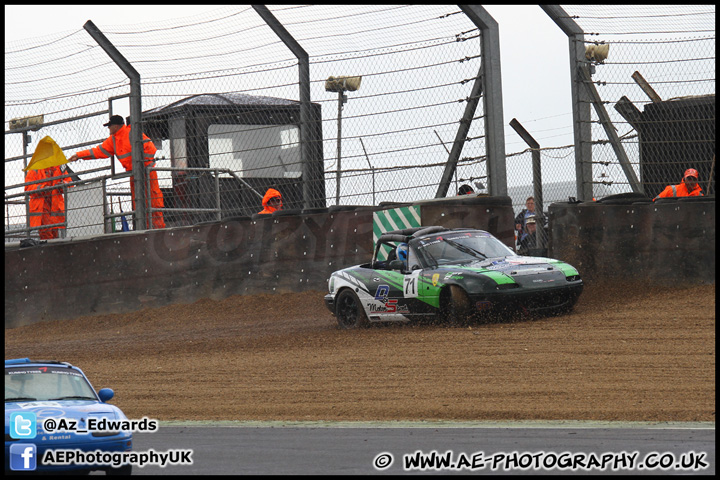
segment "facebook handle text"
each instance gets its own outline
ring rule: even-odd
[[[141,467],[148,465],[163,467],[170,465],[193,465],[192,450],[171,449],[164,452],[158,452],[152,449],[140,452],[109,452],[97,450],[93,451],[84,451],[77,449],[50,449],[45,452],[42,460],[44,465],[92,465],[118,467],[129,464]]]

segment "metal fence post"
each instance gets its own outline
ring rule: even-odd
[[[362,138],[359,138],[366,160],[367,161],[371,172],[372,184],[372,205],[376,205],[376,198],[375,175],[375,168],[370,161]]]
[[[309,57],[307,53],[269,10],[265,5],[252,5],[253,8],[298,59],[299,81],[300,116],[300,145],[303,183],[302,187],[304,208],[311,208],[313,199],[311,182],[313,178],[312,173],[312,159],[310,139],[311,118],[310,101]]]
[[[539,5],[569,38],[569,45],[571,81],[571,93],[573,109],[574,138],[577,188],[577,199],[588,201],[593,198],[592,175],[592,146],[591,123],[591,98],[583,84],[583,80],[579,67],[586,63],[584,41],[584,32],[559,5]]]
[[[342,131],[342,113],[345,95],[343,91],[339,91],[338,94],[338,110],[337,133],[337,163],[336,186],[336,204],[339,205],[340,203],[341,163],[341,153]]]
[[[141,111],[141,88],[140,75],[135,69],[95,25],[89,20],[84,24],[84,28],[98,44],[128,77],[130,81],[130,114],[132,125],[130,136],[132,147],[132,159],[135,194],[135,206],[136,230],[145,230],[150,222],[146,222],[147,215],[146,210],[145,180],[147,173],[144,167],[142,136]]]
[[[27,145],[29,144],[30,140],[27,130],[22,132],[23,140],[23,168],[26,168],[28,164],[27,157]],[[26,228],[30,229],[30,205],[29,207],[30,199],[30,195],[26,194],[24,198],[25,202]],[[27,233],[27,238],[30,238],[31,232],[29,229]]]
[[[473,84],[473,87],[469,98],[454,141],[446,163],[445,168],[436,193],[435,198],[441,198],[446,196],[454,173],[456,172],[458,161],[463,148],[476,110],[482,94],[483,84],[482,73],[483,67],[482,64]]]
[[[483,84],[483,93],[487,158],[488,180],[488,190],[491,195],[507,195],[507,184],[503,113],[501,64],[498,23],[489,14],[484,8],[478,5],[458,5],[461,9],[475,25],[481,29],[481,52],[482,58],[480,79]]]
[[[545,248],[547,241],[544,223],[543,194],[542,185],[541,162],[541,153],[539,144],[520,123],[517,119],[513,118],[509,124],[528,145],[531,149],[533,172],[533,192],[536,216],[540,217],[541,221],[536,223],[536,226],[540,240],[540,248]]]
[[[221,198],[220,193],[220,171],[215,169],[215,177],[216,203],[217,209],[216,218],[218,221],[222,220]]]
[[[633,191],[637,193],[643,193],[643,188],[638,179],[635,173],[608,114],[594,85],[589,71],[587,66],[580,66],[580,72],[585,81],[584,83],[593,100],[593,104],[595,108],[601,123],[609,139],[611,145]]]

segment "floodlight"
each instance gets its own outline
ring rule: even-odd
[[[361,76],[341,76],[335,77],[331,76],[326,80],[325,87],[326,91],[336,92],[355,91],[360,88]]]
[[[598,63],[603,63],[605,59],[607,59],[609,51],[609,44],[593,44],[586,46],[585,54],[586,59]]]
[[[9,122],[9,130],[11,131],[24,130],[29,128],[31,130],[36,131],[40,129],[44,123],[44,115],[36,115],[34,116],[30,116],[11,119]]]

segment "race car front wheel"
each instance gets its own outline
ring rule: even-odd
[[[440,304],[440,318],[444,323],[453,324],[464,324],[468,319],[472,312],[470,299],[464,289],[456,285],[450,285],[441,291]]]
[[[352,290],[346,288],[339,293],[335,301],[336,307],[335,311],[339,326],[344,329],[349,329],[369,326],[369,322],[358,297]]]

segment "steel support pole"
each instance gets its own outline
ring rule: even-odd
[[[559,5],[539,5],[568,37],[569,43],[571,83],[571,94],[573,109],[574,139],[576,171],[577,198],[588,202],[593,198],[592,177],[591,100],[590,96],[583,84],[584,80],[580,72],[580,66],[588,63],[585,57],[584,32]]]
[[[28,164],[27,155],[27,147],[30,141],[30,137],[26,129],[22,132],[23,142],[23,168],[26,168]],[[26,228],[30,229],[30,209],[29,205],[30,195],[26,193],[24,198],[25,202]],[[27,231],[27,237],[30,238],[31,234],[30,230]],[[25,177],[23,177],[23,181],[25,181]]]
[[[216,206],[217,207],[216,220],[221,222],[222,218],[221,200],[220,191],[220,171],[215,171]]]
[[[337,164],[336,183],[336,205],[340,205],[340,194],[341,172],[341,150],[342,128],[342,116],[343,102],[344,92],[340,91],[338,94],[338,122],[337,145],[337,159],[336,166]]]
[[[544,221],[543,197],[541,167],[541,156],[540,145],[520,123],[517,119],[513,118],[509,124],[521,137],[531,149],[533,172],[533,193],[536,215],[542,220],[535,225],[539,234],[541,248],[545,248],[547,243],[546,239]]]
[[[376,195],[375,186],[375,168],[371,163],[368,156],[366,148],[362,139],[363,138],[359,138],[366,160],[368,163],[371,172],[372,178],[372,205],[375,205],[375,193]]]
[[[302,167],[302,180],[303,202],[304,208],[311,208],[314,200],[311,182],[314,180],[312,161],[312,147],[310,140],[311,116],[309,66],[309,57],[307,53],[269,10],[265,5],[252,5],[253,8],[273,31],[298,59],[299,77],[300,123],[300,151]]]
[[[130,114],[132,126],[130,136],[132,148],[132,160],[135,195],[135,208],[136,230],[145,230],[151,222],[147,222],[146,196],[147,172],[145,168],[142,138],[141,103],[141,82],[139,73],[134,68],[95,25],[89,20],[84,24],[84,28],[90,35],[127,76],[130,80]]]
[[[450,151],[447,162],[436,193],[435,198],[442,198],[446,196],[453,176],[456,171],[458,161],[466,140],[482,91],[483,84],[482,77],[482,65],[474,82],[470,97],[467,102],[466,107]]]
[[[485,121],[485,132],[487,157],[488,191],[489,195],[507,195],[507,183],[503,112],[501,64],[499,34],[498,24],[486,10],[481,5],[458,5],[461,9],[475,25],[479,27],[481,32],[481,74]]]
[[[593,100],[593,104],[606,134],[630,185],[634,193],[643,193],[643,188],[636,175],[609,116],[596,89],[589,72],[587,66],[581,66],[580,69],[585,82],[584,83]]]

